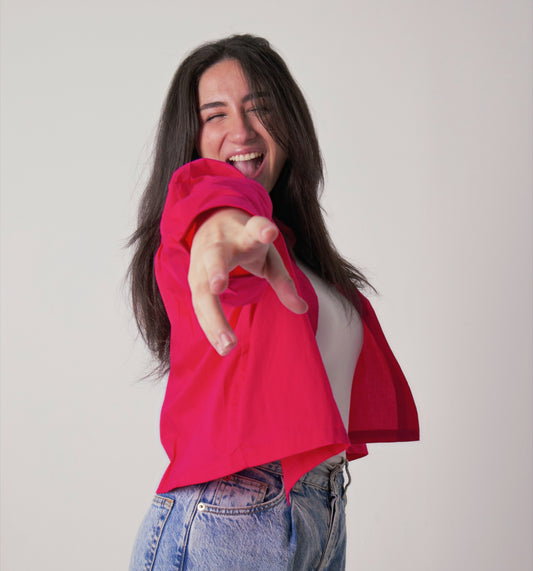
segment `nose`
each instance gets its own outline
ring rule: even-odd
[[[256,135],[256,132],[254,128],[250,117],[245,113],[236,113],[232,118],[229,127],[230,132],[229,133],[231,141],[235,143],[242,144],[254,139]]]

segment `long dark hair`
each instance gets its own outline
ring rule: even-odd
[[[137,228],[127,244],[134,247],[134,253],[129,269],[134,314],[141,334],[158,362],[156,373],[163,374],[169,367],[169,349],[170,325],[156,282],[154,272],[154,256],[160,244],[160,222],[171,176],[179,167],[199,157],[195,147],[195,142],[199,127],[198,106],[198,85],[200,77],[208,68],[222,60],[233,59],[239,62],[252,92],[268,94],[268,112],[260,116],[269,133],[285,151],[288,157],[277,182],[271,192],[274,216],[291,229],[296,240],[293,249],[294,255],[325,280],[338,288],[357,306],[357,289],[369,285],[362,273],[338,254],[327,231],[318,199],[323,182],[322,158],[310,112],[303,96],[284,62],[265,39],[249,35],[236,35],[215,42],[204,44],[188,55],[179,67],[171,83],[163,108],[158,128],[152,172],[140,202]]]

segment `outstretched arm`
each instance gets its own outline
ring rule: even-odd
[[[219,354],[223,356],[229,353],[237,341],[235,334],[226,320],[220,304],[219,296],[228,286],[230,272],[238,266],[251,273],[268,281],[283,305],[298,315],[307,311],[307,304],[297,293],[294,283],[273,243],[279,232],[276,226],[268,219],[260,216],[251,216],[242,210],[233,208],[222,208],[217,210],[203,222],[194,235],[191,248],[188,280],[191,291],[193,307],[201,327],[209,341]]]

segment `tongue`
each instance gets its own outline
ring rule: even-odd
[[[234,167],[238,169],[242,174],[248,178],[252,178],[257,171],[258,161],[256,158],[251,160],[243,161],[236,161],[232,163]]]

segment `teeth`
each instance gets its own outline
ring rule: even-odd
[[[230,157],[229,157],[228,161],[233,162],[247,161],[262,157],[262,153],[254,152],[251,153],[234,155]]]

